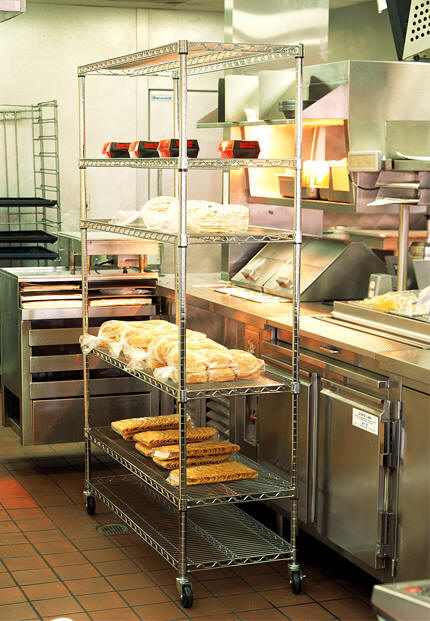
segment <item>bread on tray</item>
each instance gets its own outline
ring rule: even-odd
[[[224,441],[209,440],[196,443],[187,444],[186,450],[187,454],[187,457],[206,457],[216,455],[229,455],[240,450],[239,445]],[[169,445],[160,447],[155,449],[154,456],[155,457],[162,460],[175,459],[179,459],[180,449],[179,444],[174,445]]]
[[[209,464],[214,464],[223,462],[229,459],[231,455],[211,455],[213,456],[187,458],[187,467],[191,466],[195,466]],[[156,457],[152,455],[153,460],[155,464],[163,468],[171,470],[179,468],[179,458],[163,460]]]
[[[175,430],[153,431],[148,431],[140,432],[134,435],[134,440],[150,447],[156,447],[174,444],[179,442],[179,429],[173,429]],[[197,427],[193,428],[187,428],[186,435],[187,442],[191,443],[204,441],[210,439],[217,433],[215,429],[208,427]]]
[[[227,461],[219,464],[204,465],[187,468],[187,485],[193,485],[222,482],[245,479],[252,479],[258,477],[258,472],[237,461]],[[173,485],[179,486],[180,474],[179,469],[170,471],[167,481]]]
[[[112,429],[123,436],[132,436],[137,433],[143,431],[156,430],[175,429],[179,429],[179,414],[168,414],[170,415],[165,415],[150,417],[144,417],[118,420],[111,423]],[[190,422],[191,418],[187,414],[187,422]]]
[[[135,445],[136,450],[142,454],[147,457],[153,457],[153,456],[155,449],[154,447],[150,447],[146,445],[139,442],[138,441]]]

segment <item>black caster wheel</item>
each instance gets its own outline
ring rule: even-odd
[[[300,571],[293,571],[291,574],[290,582],[291,586],[291,589],[294,594],[298,594],[301,592],[303,579]]]
[[[86,509],[88,514],[90,515],[94,515],[95,513],[95,498],[92,496],[87,496],[86,499]]]
[[[192,606],[193,602],[193,594],[191,585],[187,584],[182,586],[182,592],[180,598],[181,603],[184,608],[189,608]]]

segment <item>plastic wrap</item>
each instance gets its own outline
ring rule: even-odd
[[[140,211],[130,210],[121,210],[116,213],[115,217],[110,220],[110,224],[122,226],[131,225],[129,224],[143,225],[144,221],[142,220]]]
[[[121,354],[123,342],[123,332],[131,326],[126,322],[115,320],[111,320],[102,324],[100,328],[97,336],[87,334],[81,335],[80,340],[79,338],[81,348],[84,354],[89,354],[92,350],[97,349],[107,353],[113,357],[117,357]]]
[[[247,231],[249,223],[249,211],[246,206],[234,204],[223,205],[218,203],[202,200],[187,200],[187,231],[193,233],[207,233],[211,234],[224,233],[242,233]],[[161,196],[150,199],[141,209],[141,217],[147,228],[171,233],[176,233],[178,229],[178,218],[179,204],[175,197]]]
[[[430,296],[423,296],[419,290],[413,290],[409,291],[401,291],[397,292],[393,291],[380,295],[365,299],[360,303],[369,308],[384,312],[392,312],[400,314],[404,316],[410,317],[429,314],[430,310]]]

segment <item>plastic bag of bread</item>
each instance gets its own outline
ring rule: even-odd
[[[123,338],[123,355],[128,364],[128,368],[133,369],[139,369],[144,370],[148,368],[148,360],[149,356],[148,349],[152,342],[154,342],[160,337],[170,333],[175,334],[177,330],[175,325],[161,320],[139,322],[143,325],[136,326],[132,325],[128,329],[124,331]]]
[[[162,367],[156,368],[153,371],[154,377],[158,380],[164,382],[171,381],[178,383],[180,375],[177,366],[166,366]],[[186,370],[186,384],[203,383],[208,383],[208,374],[205,366],[201,365],[200,367],[188,368]],[[187,353],[187,360],[189,356]]]
[[[195,466],[187,468],[187,485],[194,485],[210,483],[216,483],[244,479],[252,479],[258,477],[258,472],[237,461],[227,461],[219,464]],[[179,486],[180,474],[179,469],[170,471],[167,481],[173,485]]]
[[[250,353],[242,350],[236,350],[232,349],[228,351],[233,359],[233,366],[236,378],[237,379],[251,379],[258,378],[264,371],[264,361],[257,358]]]
[[[173,233],[177,232],[178,222],[178,202],[175,197],[167,196],[158,196],[147,201],[140,211],[140,216],[144,223],[146,228],[158,230]]]
[[[115,320],[110,320],[101,325],[97,336],[87,335],[82,335],[79,340],[83,353],[86,354],[90,353],[94,349],[98,349],[114,357],[118,357],[122,350],[124,331],[129,327],[129,323],[127,322]]]
[[[110,220],[110,224],[124,226],[131,224],[140,225],[144,224],[142,219],[140,211],[132,210],[121,210],[116,213],[114,218]]]
[[[240,233],[248,231],[249,221],[249,211],[246,206],[230,204],[226,205],[207,201],[193,201],[191,200],[187,202],[187,227],[190,232],[199,233]]]

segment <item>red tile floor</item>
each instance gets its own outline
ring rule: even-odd
[[[285,563],[277,563],[195,573],[193,577],[194,606],[186,611],[178,603],[175,585],[175,571],[134,533],[109,537],[98,533],[96,527],[104,523],[119,523],[119,519],[98,502],[96,516],[88,516],[83,507],[82,443],[34,447],[21,447],[10,429],[0,428],[0,620],[7,621],[66,618],[75,621],[89,620],[98,621],[140,619],[147,621],[170,621],[188,619],[203,621],[268,621],[284,619],[314,621],[329,619],[356,620],[375,619],[368,602],[373,581],[341,559],[327,561],[333,554],[318,544],[311,544],[311,550],[306,550],[303,567],[307,577],[302,595],[293,595],[289,588]],[[122,469],[103,453],[96,452],[92,469],[98,473]]]

